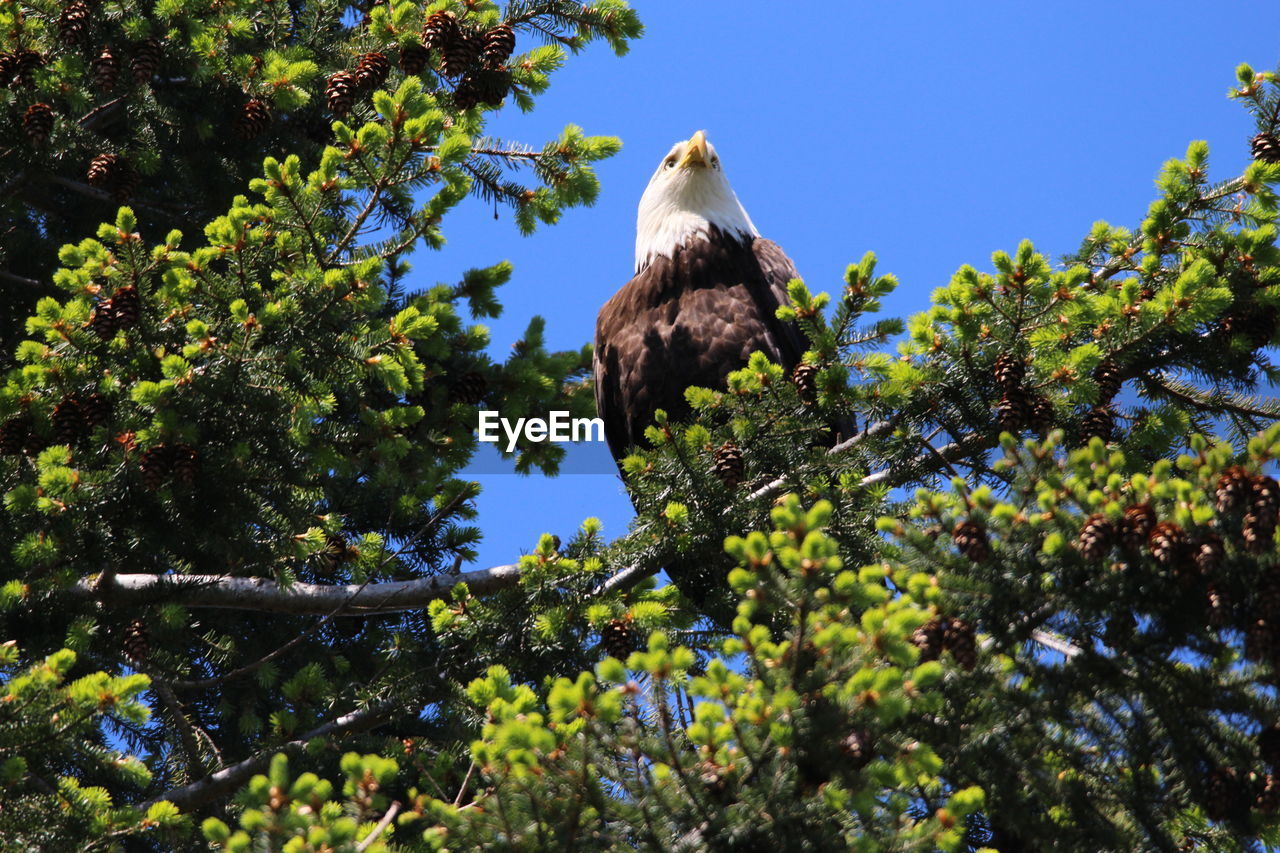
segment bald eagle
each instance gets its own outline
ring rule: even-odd
[[[797,327],[776,319],[776,309],[787,302],[787,283],[798,276],[794,265],[776,244],[761,237],[729,183],[719,157],[702,130],[674,145],[657,167],[641,199],[638,212],[634,277],[603,306],[597,318],[594,353],[596,405],[612,455],[619,461],[631,446],[639,445],[658,408],[677,420],[690,413],[683,393],[689,385],[723,389],[728,373],[745,365],[751,353],[759,350],[790,373],[807,348]]]

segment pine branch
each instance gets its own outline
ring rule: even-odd
[[[310,740],[321,737],[330,737],[369,729],[381,723],[396,706],[390,702],[350,713],[308,731],[301,737],[222,769],[190,784],[171,790],[142,804],[143,810],[156,802],[168,801],[186,812],[215,799],[230,795],[257,773],[266,768],[275,754],[282,752],[293,754],[302,752]]]

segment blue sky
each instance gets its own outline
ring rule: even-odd
[[[446,220],[447,247],[414,258],[417,284],[455,280],[460,270],[509,258],[516,266],[512,281],[500,292],[506,312],[491,325],[494,357],[503,357],[534,313],[546,316],[551,348],[576,348],[591,339],[598,307],[632,275],[635,207],[652,171],[673,142],[706,128],[738,195],[763,234],[783,246],[813,290],[838,289],[845,266],[874,249],[881,271],[896,273],[902,285],[884,306],[888,315],[905,316],[926,307],[929,294],[965,262],[986,270],[992,250],[1011,250],[1025,237],[1054,258],[1074,249],[1096,219],[1134,227],[1154,194],[1152,181],[1164,160],[1182,155],[1191,139],[1209,140],[1213,175],[1227,179],[1245,164],[1253,124],[1243,108],[1224,97],[1241,60],[1267,70],[1280,61],[1280,5],[1228,2],[1025,3],[653,2],[637,2],[647,33],[621,60],[599,44],[569,62],[531,115],[507,107],[491,122],[491,132],[539,145],[569,123],[623,139],[623,151],[598,168],[603,187],[595,208],[570,211],[560,224],[523,239],[509,219],[474,201]],[[618,478],[604,474],[546,477],[483,474],[479,524],[486,535],[475,569],[509,561],[533,548],[541,531],[570,534],[585,516],[599,516],[609,537],[624,534],[632,511]]]

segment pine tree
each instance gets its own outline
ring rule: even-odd
[[[1241,67],[1234,95],[1255,112],[1254,161],[1241,176],[1211,184],[1202,142],[1161,170],[1158,196],[1135,231],[1098,223],[1063,267],[1024,243],[983,270],[963,265],[929,310],[904,324],[874,316],[896,282],[869,255],[850,267],[835,299],[794,281],[780,318],[798,324],[811,348],[791,377],[758,353],[720,389],[690,389],[691,422],[660,421],[622,468],[639,512],[631,533],[608,543],[593,519],[565,542],[547,534],[515,564],[472,570],[476,486],[455,476],[475,448],[475,406],[589,414],[589,351],[548,353],[537,318],[505,363],[487,357],[485,329],[510,265],[467,271],[456,284],[407,290],[408,253],[443,239],[450,211],[472,193],[508,203],[525,231],[596,195],[595,163],[618,145],[572,128],[542,149],[482,140],[487,113],[508,99],[527,107],[568,51],[600,38],[622,52],[641,26],[619,1],[264,6],[250,35],[230,7],[149,9],[123,20],[88,2],[20,18],[1,34],[0,76],[55,116],[40,144],[13,110],[10,222],[37,215],[18,189],[51,183],[66,194],[42,197],[48,224],[3,244],[5,271],[50,281],[21,330],[0,335],[13,362],[0,383],[3,574],[0,643],[0,839],[20,849],[250,850],[680,850],[1243,850],[1280,843],[1280,710],[1273,694],[1280,651],[1279,404],[1260,393],[1280,310],[1275,139],[1280,93],[1276,75]],[[671,562],[727,569],[702,609],[656,575]],[[515,466],[556,471],[555,445],[521,444]],[[123,126],[107,105],[127,86],[141,105]],[[197,175],[196,139],[226,167]],[[856,419],[862,431],[831,440],[832,425]],[[511,178],[519,163],[532,167],[536,190]],[[512,57],[535,34],[550,42]]]

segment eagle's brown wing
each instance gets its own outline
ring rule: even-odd
[[[797,274],[788,257],[771,241],[731,239],[714,233],[709,239],[696,241],[677,250],[671,258],[659,257],[642,270],[603,307],[597,321],[594,359],[596,404],[614,459],[620,459],[631,446],[640,443],[658,408],[678,419],[689,415],[683,391],[691,385],[723,389],[728,373],[743,366],[752,352],[761,351],[790,371],[805,350],[802,334],[791,324],[780,322],[775,315],[777,307],[786,301],[786,283]]]

